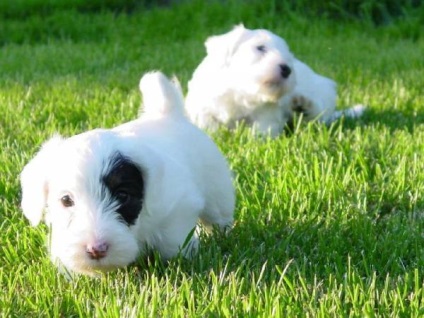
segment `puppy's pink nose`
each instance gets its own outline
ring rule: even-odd
[[[102,243],[89,244],[87,245],[86,250],[86,251],[91,259],[95,259],[98,260],[105,257],[107,255],[107,251],[109,247],[109,244],[105,242],[100,242]]]

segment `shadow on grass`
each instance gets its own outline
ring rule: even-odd
[[[412,111],[386,110],[376,110],[371,108],[367,108],[363,115],[359,118],[354,119],[350,118],[343,118],[333,123],[337,127],[343,123],[343,129],[350,130],[360,126],[387,127],[392,132],[400,130],[412,133],[418,125],[424,124],[424,114],[419,112],[415,113]]]
[[[280,277],[282,269],[288,269],[285,273],[293,278],[300,276],[312,283],[315,279],[324,280],[331,276],[341,281],[351,265],[361,277],[370,277],[375,273],[383,283],[388,274],[393,277],[423,266],[422,248],[424,240],[421,234],[424,227],[424,216],[412,216],[396,210],[379,218],[363,214],[355,214],[347,223],[340,220],[314,219],[282,222],[271,220],[265,223],[254,220],[239,221],[228,236],[217,234],[203,237],[199,253],[190,260],[178,257],[164,263],[156,253],[147,258],[141,258],[129,270],[136,274],[142,280],[147,280],[152,274],[164,278],[175,277],[177,281],[186,278],[203,280],[212,275],[216,277],[232,274],[250,281],[256,279],[261,275],[263,282],[270,284]]]
[[[349,118],[343,117],[335,121],[328,126],[331,131],[335,133],[341,129],[347,131],[353,130],[359,127],[386,127],[390,132],[399,131],[404,131],[412,133],[417,126],[424,124],[424,113],[409,111],[387,110],[376,110],[371,108],[367,108],[362,116],[358,118]],[[289,137],[305,129],[306,124],[295,120],[294,122],[290,122],[285,128],[283,135]],[[317,125],[325,125],[322,123],[314,123]]]

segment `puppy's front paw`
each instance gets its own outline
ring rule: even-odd
[[[302,95],[296,95],[292,97],[291,102],[291,108],[294,113],[302,114],[306,117],[308,117],[311,113],[312,107],[313,109],[313,104],[311,100]]]

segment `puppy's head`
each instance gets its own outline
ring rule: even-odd
[[[276,35],[266,30],[252,30],[246,29],[243,25],[239,25],[229,32],[225,34],[208,38],[205,44],[207,49],[208,59],[219,67],[224,70],[226,79],[233,89],[237,90],[242,94],[258,98],[264,102],[275,102],[288,92],[292,91],[296,81],[293,66],[294,58],[285,41]]]
[[[43,218],[43,211],[45,210],[44,220],[51,226],[51,238],[50,247],[53,260],[58,260],[69,269],[78,272],[92,274],[98,271],[105,271],[126,265],[134,261],[139,252],[137,239],[133,232],[144,203],[144,174],[140,166],[128,156],[122,146],[124,143],[108,131],[97,130],[65,139],[57,136],[45,143],[37,155],[25,167],[21,174],[22,196],[22,208],[25,215],[35,227]]]

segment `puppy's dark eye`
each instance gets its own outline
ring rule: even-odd
[[[265,53],[267,50],[265,46],[264,45],[260,45],[255,48],[262,53]]]
[[[130,199],[131,198],[130,194],[126,192],[121,190],[121,191],[116,192],[115,196],[119,201],[122,205],[123,204],[127,203]]]
[[[69,195],[65,195],[60,199],[63,206],[66,207],[70,207],[74,206],[74,202],[70,196]]]

